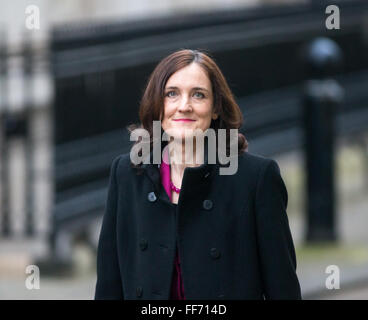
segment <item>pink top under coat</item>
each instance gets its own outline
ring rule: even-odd
[[[170,300],[185,300],[184,291],[181,273],[180,262],[178,253],[178,249],[176,247],[176,255],[174,263],[174,269],[172,281],[171,290]],[[171,174],[170,169],[167,152],[164,155],[164,161],[161,162],[160,169],[161,181],[164,188],[169,198],[172,202],[170,183]]]

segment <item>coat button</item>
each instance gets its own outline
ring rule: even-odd
[[[211,257],[214,259],[218,259],[220,256],[221,255],[219,250],[216,248],[211,248],[210,253]]]
[[[148,195],[148,200],[151,202],[157,201],[155,200],[157,199],[156,196],[154,192],[150,192]]]
[[[212,201],[210,200],[204,200],[203,203],[203,208],[206,210],[208,210],[212,209],[213,205]]]
[[[143,251],[147,248],[148,244],[147,240],[145,239],[141,239],[139,245],[141,250]]]

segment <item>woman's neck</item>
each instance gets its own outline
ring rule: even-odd
[[[193,142],[193,146],[189,146],[185,150],[185,142],[176,142],[175,140],[168,143],[170,157],[171,173],[172,178],[175,177],[177,178],[174,180],[181,180],[183,176],[186,167],[195,167],[200,166],[203,162],[203,148],[196,149],[195,141]]]

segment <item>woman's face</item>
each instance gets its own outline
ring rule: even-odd
[[[164,98],[164,118],[162,121],[162,128],[171,136],[183,139],[185,137],[192,136],[194,129],[201,129],[203,132],[209,128],[212,120],[217,118],[217,115],[213,113],[213,96],[211,83],[205,71],[196,63],[192,63],[176,72],[168,79],[165,87]]]

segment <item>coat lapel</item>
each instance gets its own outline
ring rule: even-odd
[[[219,165],[217,160],[215,164],[209,163],[208,150],[208,144],[207,139],[204,139],[204,163],[197,167],[189,167],[185,168],[184,172],[179,201],[182,202],[187,196],[188,198],[203,193],[207,193],[207,189],[209,188],[209,183],[216,171],[215,168]],[[152,149],[149,155],[150,159],[149,163],[141,166],[149,180],[150,180],[154,187],[155,193],[163,200],[170,202],[170,200],[166,192],[161,184],[160,169],[160,164],[153,164],[153,153]],[[166,143],[168,142],[162,143],[161,154],[163,149],[168,144]]]

